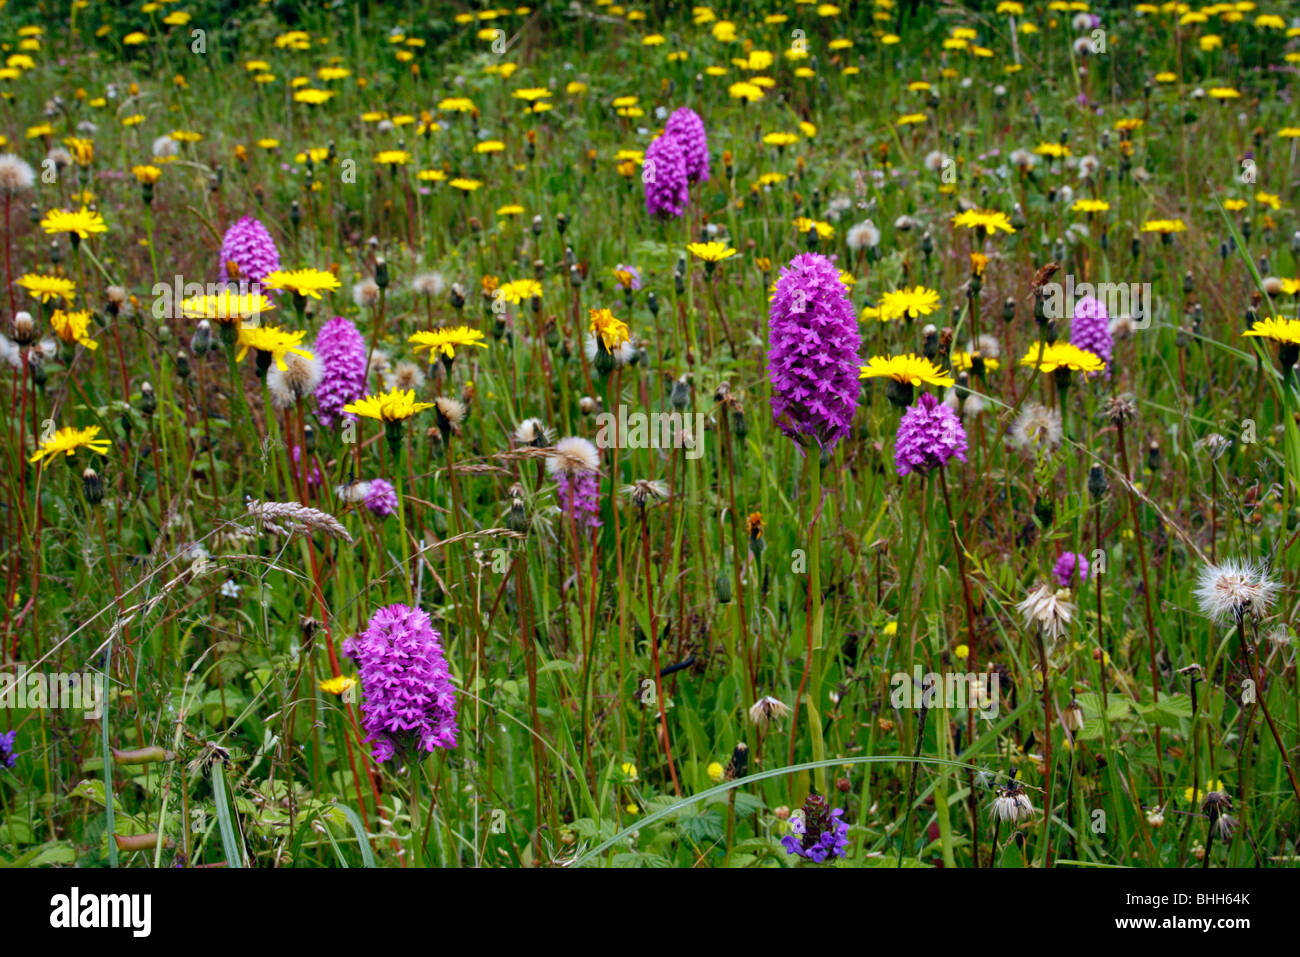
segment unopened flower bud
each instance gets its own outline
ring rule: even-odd
[[[678,379],[674,382],[670,396],[670,403],[673,409],[680,412],[686,409],[689,403],[690,393],[689,386],[684,376]]]
[[[189,347],[196,357],[202,358],[209,350],[212,344],[211,327],[208,319],[203,319],[198,324]]]
[[[86,501],[91,505],[96,505],[103,501],[104,493],[104,487],[102,479],[93,468],[87,467],[82,474],[83,489]]]
[[[719,604],[728,604],[732,601],[733,593],[733,586],[731,569],[725,564],[717,572],[714,584],[716,597]]]
[[[36,337],[36,327],[35,322],[31,314],[25,311],[19,311],[14,316],[12,323],[13,340],[20,346],[30,345]]]

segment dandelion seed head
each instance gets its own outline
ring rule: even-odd
[[[31,189],[35,181],[35,174],[33,169],[25,160],[14,154],[7,153],[0,156],[0,195],[13,196]]]
[[[1212,621],[1222,624],[1233,623],[1246,616],[1262,618],[1275,602],[1281,587],[1280,582],[1270,576],[1267,568],[1263,563],[1232,560],[1226,560],[1215,564],[1207,564],[1199,572],[1194,592],[1200,612]]]

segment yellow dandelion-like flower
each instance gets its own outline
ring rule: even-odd
[[[1071,211],[1086,213],[1095,213],[1108,211],[1110,207],[1109,203],[1102,200],[1083,198],[1075,201],[1071,207]]]
[[[29,459],[30,463],[43,462],[64,452],[70,458],[79,448],[86,448],[100,455],[106,454],[111,445],[108,439],[97,438],[100,426],[91,426],[83,429],[68,427],[56,431],[52,437],[42,441],[37,451]]]
[[[955,385],[955,380],[930,360],[910,353],[903,355],[886,357],[874,356],[869,359],[867,365],[860,368],[860,379],[881,377],[889,378],[900,383],[915,386],[926,384],[942,387],[949,387]]]
[[[901,317],[910,320],[935,312],[938,308],[940,296],[937,291],[919,285],[914,287],[906,287],[884,293],[881,298],[878,316],[883,322]]]
[[[715,264],[737,254],[737,250],[721,242],[712,241],[710,242],[696,242],[687,244],[687,250],[702,261]]]
[[[226,288],[215,294],[194,296],[183,300],[181,304],[181,313],[185,318],[202,319],[223,323],[235,323],[257,318],[263,313],[275,309],[274,303],[264,295],[241,293]]]
[[[454,188],[466,192],[472,192],[478,189],[483,185],[482,181],[470,178],[458,177],[450,180],[449,185]]]
[[[1041,346],[1041,357],[1039,345],[1032,345],[1021,361],[1021,366],[1038,367],[1042,373],[1051,373],[1061,368],[1086,373],[1094,373],[1104,371],[1106,362],[1093,353],[1067,342],[1057,342],[1052,344]]]
[[[80,166],[88,166],[93,162],[94,152],[94,145],[92,140],[80,137],[67,137],[62,141],[73,155],[75,162]]]
[[[1068,157],[1072,155],[1070,148],[1066,145],[1058,143],[1042,142],[1033,149],[1034,154],[1056,158]]]
[[[339,280],[330,272],[309,268],[296,270],[278,270],[266,276],[263,280],[263,285],[268,289],[290,290],[300,296],[321,299],[321,291],[328,291],[340,288]]]
[[[804,233],[810,232],[815,230],[819,238],[824,239],[828,239],[834,236],[835,228],[828,223],[811,219],[807,217],[798,217],[793,222],[793,224],[799,232]]]
[[[1186,231],[1187,228],[1181,219],[1162,219],[1160,220],[1150,220],[1144,223],[1142,227],[1142,232],[1155,232],[1166,236],[1176,233]]]
[[[319,105],[326,102],[334,96],[335,92],[308,87],[296,91],[293,96],[294,101],[311,105]]]
[[[343,411],[387,423],[405,420],[418,413],[433,407],[435,403],[416,402],[413,389],[403,390],[395,388],[388,392],[367,396],[344,407]]]
[[[741,81],[730,85],[728,89],[729,98],[754,102],[764,99],[765,95],[761,87],[753,83]]]
[[[1286,317],[1270,317],[1255,322],[1250,329],[1242,333],[1242,336],[1266,338],[1281,344],[1300,346],[1300,320]]]
[[[86,239],[93,234],[107,232],[108,227],[98,212],[90,210],[83,206],[77,211],[71,212],[60,209],[49,211],[39,225],[49,234],[69,233],[81,239]]]
[[[449,97],[440,101],[437,106],[438,109],[450,112],[475,112],[476,108],[474,104],[470,99],[462,97]]]
[[[974,366],[976,354],[971,352],[957,351],[951,354],[951,363],[954,371],[970,371]],[[998,359],[991,357],[981,357],[982,364],[985,370],[994,371],[1001,367]]]
[[[1006,214],[999,211],[972,209],[954,215],[952,221],[954,226],[972,229],[984,229],[986,236],[992,236],[999,230],[1013,234],[1015,230]]]
[[[481,348],[487,348],[483,333],[475,329],[463,325],[459,326],[417,332],[409,337],[408,341],[417,353],[423,349],[428,349],[430,362],[441,356],[447,359],[455,359],[455,349],[473,346]]]
[[[158,182],[162,174],[162,170],[158,167],[151,165],[137,165],[132,167],[132,173],[140,184],[154,184]]]
[[[793,133],[787,132],[773,132],[763,136],[762,140],[764,144],[777,147],[783,147],[793,145],[799,141],[799,136]]]
[[[395,149],[381,151],[374,157],[374,162],[379,165],[397,166],[402,165],[406,165],[411,162],[412,156],[408,151]]]
[[[543,288],[540,282],[534,279],[521,279],[507,282],[498,287],[497,293],[503,300],[517,305],[538,297],[542,296]]]
[[[25,274],[15,281],[15,285],[22,287],[33,297],[44,303],[60,297],[70,304],[74,300],[75,284],[73,280],[58,276],[34,274]]]
[[[271,354],[277,368],[283,371],[288,368],[285,358],[290,352],[311,360],[312,352],[300,346],[307,333],[300,331],[288,331],[276,326],[242,325],[239,330],[237,343],[239,350],[236,360],[241,362],[250,349]]]
[[[355,677],[340,675],[340,676],[320,681],[318,687],[323,692],[340,696],[358,685],[358,681]]]

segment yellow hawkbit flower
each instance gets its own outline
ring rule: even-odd
[[[240,325],[237,342],[239,350],[236,360],[241,362],[250,349],[270,354],[279,370],[287,370],[286,356],[291,353],[311,359],[312,353],[299,345],[305,337],[305,331],[288,331],[276,326],[264,326]]]
[[[954,215],[952,221],[954,226],[972,229],[983,229],[986,236],[992,236],[999,230],[1013,234],[1015,230],[1006,214],[999,211],[972,209]]]
[[[413,389],[403,390],[395,388],[388,392],[367,396],[344,407],[343,411],[385,422],[403,421],[419,412],[433,407],[434,403],[415,402]]]
[[[507,282],[496,288],[496,293],[505,301],[518,305],[542,296],[543,288],[540,282],[534,279],[522,279]]]
[[[195,296],[183,300],[181,304],[181,313],[185,318],[202,319],[223,323],[234,323],[256,318],[262,314],[275,308],[275,304],[264,295],[235,292],[229,289],[224,289],[216,294]]]
[[[68,278],[35,274],[26,274],[16,280],[15,284],[27,290],[30,295],[44,303],[60,297],[70,304],[74,300],[75,282]]]
[[[867,365],[860,367],[860,379],[882,377],[892,379],[897,382],[914,386],[928,384],[943,387],[953,386],[956,381],[930,360],[910,353],[908,354],[888,357],[874,356],[869,359]]]
[[[441,356],[447,359],[454,359],[456,348],[473,346],[487,348],[483,333],[464,325],[460,326],[416,332],[408,338],[408,342],[414,346],[414,351],[418,353],[421,349],[429,349],[431,361]]]
[[[48,212],[39,225],[50,235],[62,233],[74,234],[80,239],[87,239],[92,234],[107,232],[108,227],[98,212],[89,210],[84,205],[80,210],[73,212],[58,209]]]
[[[687,244],[687,250],[706,263],[716,263],[737,254],[736,250],[721,242],[712,241],[710,242],[695,242]]]
[[[881,299],[878,314],[873,317],[886,321],[902,317],[910,321],[936,311],[939,303],[939,293],[920,285],[913,287],[908,287],[884,293]]]
[[[1162,220],[1151,220],[1144,223],[1142,227],[1142,232],[1156,232],[1166,236],[1170,235],[1174,233],[1186,231],[1186,226],[1181,219],[1166,219]]]
[[[301,296],[319,299],[321,291],[328,291],[340,288],[339,280],[330,272],[309,268],[296,270],[278,270],[266,276],[263,280],[263,285],[269,289],[290,290]]]
[[[1242,333],[1242,336],[1266,338],[1281,344],[1300,346],[1300,319],[1281,317],[1272,317],[1256,321],[1249,330]]]
[[[1075,201],[1071,207],[1071,211],[1077,212],[1090,213],[1104,212],[1109,210],[1110,206],[1108,202],[1102,200],[1083,198]]]
[[[32,463],[41,462],[64,452],[70,458],[79,448],[87,448],[101,455],[106,454],[111,445],[107,439],[97,438],[100,426],[91,426],[84,429],[69,427],[58,430],[49,438],[42,441],[38,450],[28,460]]]
[[[341,676],[323,680],[319,684],[320,690],[327,693],[341,696],[349,690],[357,686],[358,682],[356,678],[348,676],[340,675]]]
[[[1098,355],[1067,342],[1056,342],[1046,346],[1032,345],[1021,361],[1021,365],[1032,367],[1036,366],[1045,374],[1061,369],[1065,369],[1089,373],[1102,372],[1105,368],[1105,363]]]

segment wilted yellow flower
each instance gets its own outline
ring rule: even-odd
[[[627,324],[613,316],[611,310],[603,308],[589,310],[589,331],[598,336],[608,352],[612,353],[617,347],[630,340],[630,332]]]
[[[70,343],[76,342],[93,351],[98,349],[98,343],[87,334],[91,323],[91,314],[88,310],[66,311],[57,308],[50,316],[50,323],[56,334],[63,342]]]

